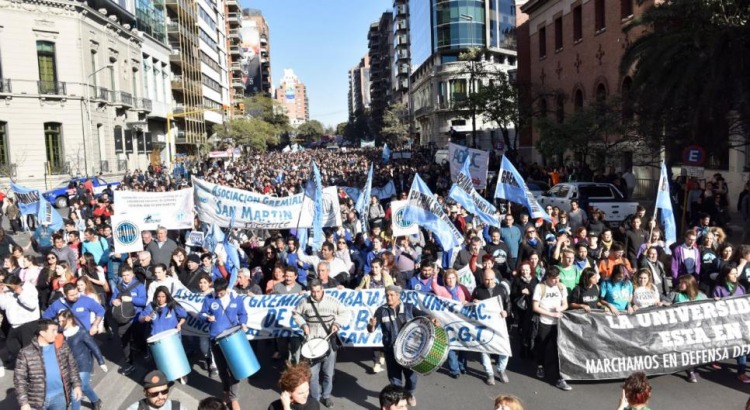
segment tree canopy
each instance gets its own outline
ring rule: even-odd
[[[247,118],[234,118],[224,124],[218,124],[214,126],[213,130],[221,140],[230,139],[234,146],[246,146],[255,150],[265,151],[269,146],[278,144],[280,135],[277,127],[257,117],[251,117]]]
[[[401,103],[397,103],[390,106],[385,112],[383,120],[383,126],[381,129],[381,135],[393,143],[399,144],[406,142],[409,136],[409,111],[405,104]]]
[[[323,136],[325,132],[325,128],[321,122],[316,120],[310,120],[298,126],[296,131],[298,136],[305,137],[308,141],[319,140]]]

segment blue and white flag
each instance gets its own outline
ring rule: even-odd
[[[14,193],[20,210],[22,215],[35,215],[38,219],[39,223],[46,222],[54,230],[58,230],[63,228],[63,220],[61,216],[43,196],[39,190],[25,187],[11,182],[11,188]]]
[[[539,204],[534,196],[529,190],[521,176],[510,161],[503,155],[501,166],[498,172],[498,178],[494,197],[508,200],[525,206],[529,211],[530,218],[535,219],[542,218],[548,221],[552,220],[550,217]]]
[[[479,195],[474,186],[470,172],[470,158],[467,157],[459,173],[456,175],[455,182],[450,191],[448,196],[452,198],[462,206],[470,213],[475,215],[483,222],[491,226],[501,227],[499,220],[495,214],[497,211],[495,207]]]
[[[360,188],[351,187],[345,186],[341,187],[340,187],[352,200],[357,201],[359,197],[360,191],[361,193]]]
[[[387,142],[384,146],[382,154],[382,159],[384,163],[388,163],[390,159],[392,154],[392,150],[388,147]]]
[[[668,248],[672,244],[676,242],[676,224],[674,216],[670,194],[670,186],[666,166],[664,162],[661,163],[661,172],[659,182],[657,189],[656,205],[656,209],[661,211],[660,218],[660,222],[664,229],[665,247]]]
[[[276,184],[277,185],[282,183],[284,179],[284,174],[283,170],[279,170],[278,174],[275,180]]]
[[[372,190],[373,168],[373,164],[371,163],[367,179],[365,186],[362,191],[360,191],[357,201],[355,205],[355,209],[359,215],[361,227],[364,231],[368,231],[367,222],[367,216],[370,203],[370,199]]]
[[[325,239],[323,231],[323,189],[320,171],[315,161],[312,161],[313,179],[307,183],[306,196],[312,199],[314,205],[313,210],[313,240],[312,247],[314,251],[320,250]]]
[[[429,188],[422,180],[416,173],[409,193],[408,206],[406,206],[404,213],[404,219],[409,220],[418,225],[433,232],[434,236],[437,238],[444,250],[448,250],[461,245],[464,239],[462,235],[451,221]]]

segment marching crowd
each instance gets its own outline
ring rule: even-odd
[[[536,366],[536,376],[566,391],[572,390],[558,370],[557,323],[567,309],[603,309],[615,315],[646,308],[712,297],[738,296],[750,289],[750,245],[733,246],[708,213],[696,213],[694,226],[685,230],[680,243],[667,247],[660,229],[642,206],[620,226],[612,227],[600,210],[582,210],[574,200],[568,212],[550,206],[546,210],[552,220],[533,219],[522,209],[507,205],[500,227],[486,226],[445,195],[451,184],[449,167],[434,163],[428,151],[413,150],[411,160],[382,163],[380,150],[352,150],[345,152],[311,150],[298,153],[252,154],[233,163],[197,163],[188,171],[170,174],[154,168],[126,175],[117,190],[164,191],[187,187],[191,177],[272,196],[286,196],[301,192],[310,174],[310,160],[320,164],[323,186],[364,186],[370,162],[376,163],[373,187],[393,181],[397,195],[391,198],[371,197],[363,228],[352,197],[339,190],[343,226],[327,228],[320,252],[313,252],[288,231],[230,229],[229,241],[241,250],[242,267],[233,284],[225,253],[188,241],[189,231],[158,230],[142,232],[143,252],[116,254],[109,220],[117,206],[109,189],[97,199],[86,187],[71,187],[72,202],[62,230],[54,231],[46,222],[32,227],[33,252],[18,245],[0,228],[0,304],[6,368],[14,368],[16,396],[21,409],[78,409],[85,397],[96,410],[104,406],[90,384],[94,364],[107,371],[99,345],[107,333],[120,341],[119,373],[129,375],[136,369],[138,354],[155,369],[145,340],[166,330],[182,328],[189,314],[172,298],[176,285],[206,296],[198,316],[209,324],[207,336],[182,336],[186,350],[198,360],[211,377],[220,379],[225,397],[205,399],[200,408],[239,408],[238,384],[216,342],[222,333],[246,322],[247,314],[241,298],[248,295],[305,293],[292,317],[305,336],[274,339],[273,358],[289,363],[279,382],[281,396],[268,409],[314,409],[335,406],[331,394],[339,342],[336,332],[349,321],[349,311],[324,289],[385,289],[386,303],[375,311],[366,330],[382,330],[384,347],[373,352],[372,373],[386,372],[389,385],[380,395],[382,409],[398,409],[416,405],[417,373],[400,365],[393,354],[397,332],[412,318],[429,314],[400,299],[404,289],[430,293],[464,303],[499,297],[519,358]],[[462,250],[443,250],[430,231],[423,229],[413,236],[392,236],[390,200],[405,199],[415,173],[422,175],[465,240]],[[168,399],[169,383],[159,370],[148,373],[143,383],[145,398],[130,409],[181,408]],[[585,169],[544,169],[535,164],[518,165],[524,175],[538,179],[606,177]],[[509,357],[480,354],[486,384],[510,383],[506,370]],[[301,345],[308,338],[330,338],[330,352],[322,359],[309,362],[300,358]],[[465,375],[469,356],[464,351],[450,351],[446,366],[453,379]],[[13,230],[22,229],[16,204],[5,207]],[[514,397],[500,396],[495,408],[521,408]],[[739,358],[738,380],[750,384],[744,356]],[[194,230],[208,233],[209,229],[196,215]],[[686,380],[697,382],[697,372],[690,370]],[[627,188],[629,182],[620,175],[617,184]],[[633,381],[642,392],[644,381]],[[631,408],[641,408],[627,396]]]

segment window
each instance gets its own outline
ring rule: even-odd
[[[546,27],[541,27],[539,30],[539,36],[538,34],[539,44],[539,57],[542,58],[546,56]]]
[[[138,98],[138,94],[137,77],[138,71],[133,69],[132,74],[132,94],[134,99]]]
[[[555,21],[555,51],[560,51],[563,47],[563,24],[562,17],[558,17]]]
[[[122,127],[120,126],[115,126],[114,129],[114,140],[115,152],[116,154],[120,154],[124,153],[124,145]]]
[[[58,94],[55,55],[55,43],[44,41],[36,41],[39,76],[39,90],[40,94]]]
[[[594,5],[595,9],[595,31],[603,30],[606,26],[605,17],[605,0],[596,0]]]
[[[9,164],[8,145],[9,147],[8,140],[7,122],[0,122],[0,166],[6,166]]]
[[[605,101],[607,97],[607,93],[605,85],[603,83],[599,83],[596,89],[596,101],[600,103]]]
[[[620,0],[621,10],[621,18],[624,19],[629,17],[633,15],[633,0]]]
[[[579,5],[574,8],[573,13],[573,37],[574,41],[578,41],[582,39],[582,7],[583,6]]]
[[[628,121],[626,120],[631,120],[634,118],[634,114],[632,105],[632,101],[630,101],[630,92],[632,85],[632,77],[627,77],[623,80],[621,92],[622,102],[622,119]]]
[[[97,81],[97,75],[95,74],[97,70],[97,64],[96,59],[97,53],[95,50],[91,50],[90,54],[91,56],[91,64],[90,62],[91,68],[91,85],[96,88],[98,84]]]
[[[563,123],[565,118],[564,105],[564,99],[563,95],[559,94],[556,98],[556,118],[558,123]]]
[[[452,101],[462,101],[466,99],[467,95],[467,81],[462,79],[454,80],[450,81],[450,87],[451,97]]]
[[[48,170],[49,174],[60,174],[64,172],[64,164],[62,132],[62,125],[59,123],[54,123],[50,122],[44,124],[44,133],[46,154]]]
[[[581,89],[577,89],[575,93],[574,102],[574,108],[576,112],[580,111],[583,107],[584,100],[583,98],[583,94]]]

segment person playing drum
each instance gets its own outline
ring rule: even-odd
[[[209,336],[211,348],[219,373],[225,396],[225,400],[232,410],[241,409],[238,401],[239,389],[239,381],[234,378],[229,370],[226,359],[217,342],[217,337],[226,330],[242,324],[243,330],[247,321],[247,315],[242,298],[228,290],[228,281],[223,278],[218,278],[213,282],[214,293],[206,296],[201,310],[200,316],[209,322]]]
[[[333,406],[333,402],[330,397],[335,369],[336,357],[337,332],[350,321],[351,317],[350,311],[336,298],[324,293],[323,286],[319,279],[313,279],[308,282],[311,294],[309,298],[302,298],[293,313],[293,319],[303,330],[306,337],[311,338],[326,338],[330,336],[329,340],[332,347],[328,355],[311,366],[312,376],[310,383],[310,393],[314,399],[329,408]],[[319,376],[322,371],[322,378]]]
[[[367,330],[371,333],[379,326],[383,335],[382,340],[386,361],[386,368],[389,381],[392,385],[404,387],[409,394],[408,401],[409,406],[414,407],[417,403],[414,394],[417,383],[417,374],[412,370],[402,366],[395,360],[394,346],[399,330],[403,328],[405,324],[417,316],[428,316],[412,304],[400,302],[402,288],[396,285],[386,286],[386,304],[378,307],[368,323]],[[437,319],[433,318],[433,324],[438,325]]]
[[[180,331],[187,318],[187,313],[172,297],[169,290],[166,286],[158,286],[154,292],[153,300],[149,303],[140,315],[139,321],[143,323],[151,323],[150,337],[162,332],[173,329]],[[184,385],[186,377],[183,377],[180,380]]]

